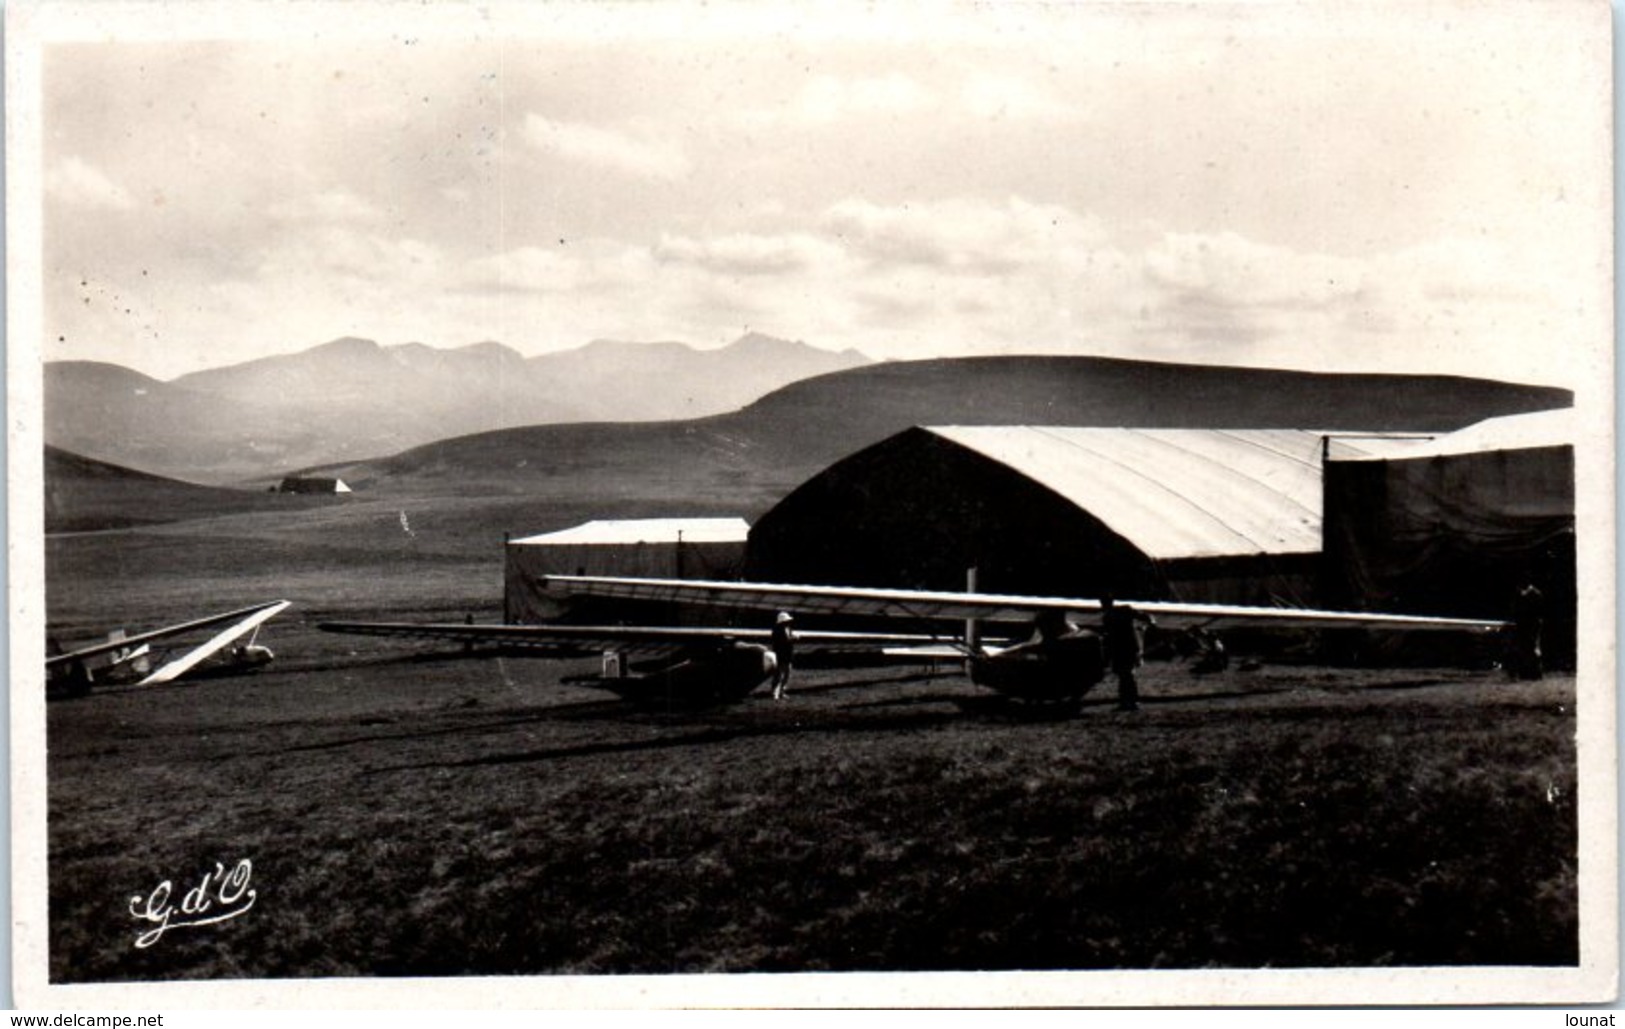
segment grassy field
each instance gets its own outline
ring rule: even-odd
[[[68,643],[122,623],[135,628],[278,595],[298,602],[266,635],[280,660],[259,676],[107,691],[48,706],[50,973],[54,981],[263,977],[831,970],[1274,967],[1577,963],[1574,680],[1513,683],[1487,673],[1272,666],[1197,679],[1177,664],[1149,664],[1142,712],[1119,715],[1099,696],[1073,721],[1028,721],[978,702],[982,692],[948,668],[803,671],[794,697],[684,717],[637,712],[569,680],[594,664],[476,657],[315,632],[313,622],[330,616],[495,617],[500,607],[500,528],[544,528],[567,515],[508,500],[327,505],[291,518],[250,514],[48,541],[50,623]],[[222,924],[173,929],[141,949],[129,900],[170,879],[180,892],[204,873],[251,859],[254,908]]]

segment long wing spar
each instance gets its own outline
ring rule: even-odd
[[[528,649],[560,657],[594,655],[607,649],[654,654],[672,653],[686,647],[729,641],[767,645],[771,637],[770,630],[754,628],[708,627],[601,626],[364,622],[322,622],[317,628],[330,632],[370,636],[437,640],[468,644],[484,644]],[[934,642],[934,637],[916,634],[797,631],[798,644],[828,651],[874,651],[881,648]]]
[[[585,576],[547,576],[543,582],[549,591],[561,596],[586,596],[699,604],[724,609],[781,610],[804,614],[878,616],[888,618],[975,620],[997,623],[1030,623],[1043,612],[1098,616],[1102,607],[1099,599],[926,591],[897,589]],[[1360,612],[1153,601],[1119,601],[1154,618],[1167,628],[1244,627],[1413,630],[1493,631],[1508,626],[1505,621]]]

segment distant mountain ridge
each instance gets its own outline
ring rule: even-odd
[[[311,464],[385,455],[435,440],[508,427],[566,422],[668,420],[731,411],[797,379],[870,363],[857,351],[832,352],[751,332],[719,350],[700,350],[681,343],[626,343],[598,340],[576,349],[529,358],[494,340],[443,350],[416,342],[389,346],[348,336],[302,351],[191,373],[166,383],[115,364],[53,361],[44,367],[45,441],[75,453],[188,481],[220,483],[274,474]]]

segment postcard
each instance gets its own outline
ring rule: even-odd
[[[1062,1007],[1581,1004],[1617,997],[1611,8],[1593,0],[1339,3],[242,3],[24,3],[6,8],[11,826],[15,995],[22,1007]]]

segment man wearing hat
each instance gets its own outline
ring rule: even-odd
[[[773,698],[778,701],[783,699],[790,677],[794,651],[795,635],[792,627],[793,619],[789,613],[780,611],[777,615],[771,636],[771,647],[776,659],[776,667],[773,677]]]

